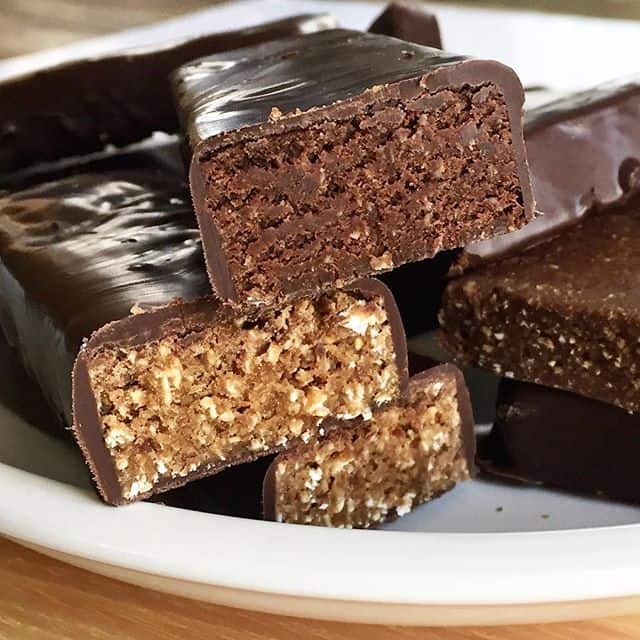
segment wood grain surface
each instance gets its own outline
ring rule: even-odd
[[[101,577],[45,557],[0,538],[0,640],[134,640],[161,640],[197,638],[214,638],[218,640],[409,640],[632,640],[640,639],[640,616],[615,619],[572,623],[502,627],[436,629],[362,625],[305,620],[244,611],[197,602],[146,590]]]
[[[638,640],[640,636],[640,616],[586,622],[524,626],[445,629],[425,629],[355,625],[303,620],[243,611],[201,603],[149,591],[95,575],[40,555],[0,538],[0,640],[42,639],[101,640],[214,638],[224,640],[380,640],[390,638],[402,640],[559,640],[578,638],[582,640]],[[22,54],[121,29],[151,22],[213,4],[206,0],[56,0],[0,0],[0,57]],[[640,16],[640,3],[623,0],[570,0],[572,8],[587,13],[612,13],[627,17]],[[544,0],[544,8],[562,9],[567,3]],[[526,0],[514,0],[521,6],[536,5]],[[509,0],[498,0],[498,4],[510,4]]]

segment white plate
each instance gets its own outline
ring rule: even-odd
[[[514,487],[477,480],[463,484],[439,500],[378,531],[346,531],[284,525],[198,513],[147,503],[117,509],[101,505],[89,486],[82,462],[74,449],[39,432],[0,402],[0,532],[20,543],[90,570],[154,589],[238,607],[303,616],[394,624],[491,624],[580,618],[637,611],[640,597],[640,509],[533,488]],[[569,87],[582,86],[631,71],[636,59],[627,54],[637,45],[640,25],[609,20],[605,31],[597,20],[457,9],[437,5],[446,41],[450,49],[497,58],[515,65],[527,83]],[[364,27],[381,7],[368,4],[301,2],[248,3],[223,7],[156,26],[0,64],[0,75],[35,66],[46,59],[61,59],[216,28],[221,29],[320,8],[332,10],[345,26]],[[573,54],[556,59],[566,48]],[[487,401],[488,391],[475,394]]]

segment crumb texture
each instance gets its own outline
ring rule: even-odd
[[[134,348],[102,347],[90,354],[89,375],[98,405],[105,443],[115,465],[124,498],[130,500],[150,493],[158,482],[179,479],[195,473],[203,474],[284,448],[291,442],[313,440],[327,417],[345,418],[370,417],[370,408],[390,402],[399,396],[400,384],[392,333],[382,297],[337,291],[314,300],[303,299],[252,322],[224,321],[188,335],[174,335]]]
[[[459,361],[478,365],[499,375],[567,390],[635,412],[640,412],[640,216],[635,210],[594,213],[580,224],[551,240],[519,255],[485,267],[450,284],[446,290],[440,314],[440,321],[447,345]]]
[[[205,184],[205,213],[217,224],[237,296],[269,301],[309,283],[325,284],[392,269],[400,264],[433,256],[438,251],[520,227],[526,218],[512,141],[508,112],[503,96],[495,85],[489,84],[428,92],[413,85],[406,98],[382,88],[365,92],[363,113],[331,120],[331,109],[306,129],[274,133],[255,140],[236,141],[214,152],[203,149],[198,157]]]
[[[320,443],[282,454],[275,469],[275,517],[282,522],[352,528],[370,527],[406,514],[415,506],[434,498],[453,487],[459,481],[468,478],[468,468],[463,449],[455,379],[444,378],[416,386],[412,384],[407,402],[403,405],[388,407],[376,413],[370,422],[332,432]]]

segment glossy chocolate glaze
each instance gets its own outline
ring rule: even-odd
[[[420,4],[403,2],[391,2],[369,27],[368,32],[391,36],[407,41],[426,46],[442,49],[442,42],[437,17]]]
[[[542,214],[518,231],[489,240],[470,244],[466,249],[466,262],[473,264],[531,246],[578,220],[591,209],[612,203],[625,198],[640,186],[640,76],[610,82],[580,93],[573,94],[527,111],[525,117],[525,136],[533,189],[537,210]]]
[[[520,123],[524,94],[518,78],[511,69],[497,62],[476,60],[380,35],[335,29],[309,35],[286,39],[206,57],[183,66],[173,74],[174,92],[183,129],[193,149],[206,142],[198,151],[205,153],[239,139],[247,139],[302,126],[315,121],[313,109],[344,101],[342,116],[346,118],[358,108],[348,102],[370,88],[413,79],[428,91],[471,84],[493,82],[503,91],[509,110],[516,155],[521,164],[522,180],[525,200],[531,200],[526,188],[528,183]],[[269,119],[275,106],[285,116],[274,122]],[[234,131],[231,137],[222,135]]]
[[[210,290],[204,270],[200,241],[183,176],[166,168],[179,153],[176,143],[164,147],[119,157],[127,169],[75,175],[0,197],[0,301],[2,327],[10,343],[16,347],[29,371],[37,380],[49,402],[67,425],[71,419],[71,368],[83,340],[104,324],[128,316],[133,307],[149,308],[166,304],[177,298],[189,300],[209,294]],[[167,164],[157,163],[162,156],[168,160]]]
[[[477,461],[482,473],[505,479],[548,486],[576,492],[594,494],[625,501],[640,502],[640,491],[638,461],[640,454],[640,416],[616,407],[568,392],[517,381],[504,379],[500,385],[497,408],[497,418],[490,435],[480,440]]]
[[[0,172],[11,171],[37,163],[102,150],[107,144],[122,145],[146,138],[154,131],[176,132],[178,128],[168,77],[171,72],[186,62],[205,55],[255,44],[277,38],[312,32],[335,27],[335,21],[329,15],[299,15],[275,22],[239,30],[205,35],[196,38],[64,63],[18,76],[0,78]]]

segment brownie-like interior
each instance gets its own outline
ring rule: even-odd
[[[591,213],[583,221],[550,240],[518,255],[486,266],[450,284],[445,292],[440,317],[447,345],[460,362],[471,363],[508,377],[567,390],[635,412],[640,410],[640,210],[636,203]]]
[[[146,496],[160,484],[174,487],[186,478],[211,473],[222,468],[285,448],[293,441],[309,441],[318,435],[326,418],[348,419],[372,414],[370,409],[397,399],[401,391],[403,372],[399,370],[392,329],[384,297],[380,294],[365,297],[356,291],[335,291],[316,298],[304,298],[264,314],[257,319],[230,318],[206,324],[198,330],[184,334],[174,331],[155,339],[132,345],[107,342],[89,348],[80,356],[86,360],[91,388],[96,399],[102,438],[113,462],[123,501]],[[77,426],[81,444],[87,441],[86,424]]]
[[[340,106],[325,108],[308,126],[251,139],[241,139],[213,153],[201,152],[198,157],[201,175],[205,176],[206,213],[217,225],[236,297],[271,301],[282,294],[323,283],[354,279],[365,274],[389,270],[400,264],[433,256],[438,251],[519,227],[525,219],[519,176],[513,154],[508,109],[500,89],[492,83],[428,91],[407,80],[394,88],[386,87],[367,92],[348,118],[340,117]]]
[[[274,463],[274,516],[277,521],[338,527],[369,527],[406,514],[414,507],[438,496],[469,476],[469,471],[462,434],[464,420],[459,406],[456,376],[448,370],[437,375],[411,379],[408,396],[403,404],[388,407],[375,413],[370,422],[332,432],[319,443],[298,448],[281,454]]]

